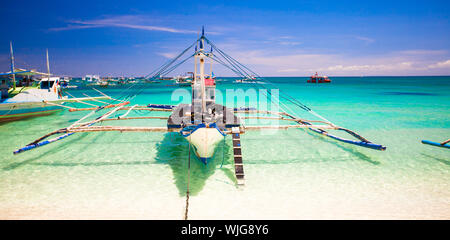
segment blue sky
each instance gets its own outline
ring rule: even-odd
[[[205,25],[207,36],[220,48],[264,76],[308,76],[316,71],[333,76],[390,75],[450,75],[450,3],[446,1],[285,1],[233,1],[136,1],[132,0],[124,1],[16,1],[3,1],[0,11],[2,35],[0,42],[0,72],[9,71],[9,41],[13,41],[17,66],[45,70],[45,48],[49,49],[52,72],[59,75],[80,76],[87,74],[140,76],[147,74],[182,50],[196,39],[201,26]],[[188,62],[174,74],[190,71],[192,67]],[[216,75],[234,75],[220,67],[216,67]]]

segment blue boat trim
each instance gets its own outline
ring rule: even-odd
[[[56,138],[49,140],[48,140],[34,144],[28,145],[24,147],[13,152],[15,154],[16,154],[33,149],[39,147],[43,146],[48,144],[65,138],[75,133],[73,133],[72,131],[72,133],[68,133],[60,136]]]
[[[31,144],[17,150],[12,153],[15,154],[16,154],[33,149],[39,147],[46,145],[50,143],[55,142],[59,140],[63,139],[70,136],[74,134],[76,132],[71,132],[60,136],[53,139],[48,140],[36,143],[37,144]],[[90,123],[92,124],[87,125],[88,127],[93,125],[95,123]],[[64,132],[59,132],[59,133],[63,133]],[[54,133],[57,134],[59,134],[58,133]],[[48,135],[47,137],[49,137]]]
[[[329,137],[339,141],[364,147],[382,151],[386,150],[386,147],[378,144],[370,143],[372,142],[357,141],[346,139],[332,135],[325,131],[319,129],[308,128],[311,130],[315,132]]]
[[[209,162],[211,158],[199,157],[197,157],[201,160],[199,161],[202,161],[205,165],[209,163],[207,162]]]
[[[200,161],[206,165],[212,158],[213,157],[200,157],[198,154],[196,147],[193,145],[192,145],[195,155]]]
[[[308,129],[313,131],[322,135],[324,135],[339,141],[364,147],[382,151],[386,150],[386,147],[378,144],[375,144],[366,140],[362,137],[355,133],[347,129],[342,128],[338,128],[337,130],[341,130],[346,132],[355,137],[356,138],[360,139],[362,141],[357,141],[346,139],[332,135],[325,131],[321,129],[317,129],[309,128]],[[307,122],[302,122],[302,124],[308,125],[312,125],[311,123]]]
[[[238,124],[227,124],[226,123],[225,128],[239,127],[242,125]]]
[[[445,144],[443,145],[439,143],[427,140],[422,140],[421,142],[424,144],[426,144],[434,146],[446,148],[450,148],[450,144]]]
[[[150,108],[168,109],[172,109],[177,106],[172,105],[156,104],[148,104],[147,107]]]
[[[43,107],[25,108],[23,109],[19,108],[4,110],[0,110],[0,114],[1,116],[14,115],[20,114],[35,113],[47,111],[52,111],[61,110],[64,108],[57,106],[47,106]],[[11,102],[4,102],[5,104],[8,103],[13,103]]]
[[[237,111],[249,111],[258,110],[256,108],[250,107],[243,107],[239,108],[235,108],[232,110]]]
[[[183,137],[187,137],[189,136],[197,130],[201,128],[216,128],[219,132],[221,135],[226,136],[226,134],[222,132],[222,130],[218,127],[216,123],[209,124],[208,127],[206,124],[202,123],[199,123],[201,124],[188,126],[184,128],[180,131],[180,133]],[[187,131],[189,133],[183,134],[183,132],[185,132]]]

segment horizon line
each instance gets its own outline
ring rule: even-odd
[[[331,75],[327,75],[325,76],[332,77],[450,77],[450,75],[338,75],[335,76]],[[309,76],[260,76],[263,77],[277,77],[284,78],[303,77],[311,77]],[[112,77],[144,77],[142,76],[137,76],[117,75],[105,75],[103,76]],[[243,77],[235,76],[215,76],[217,77],[236,78],[241,78]],[[75,78],[84,77],[82,76],[76,76],[62,75],[65,76]],[[93,75],[91,74],[85,74],[88,75]],[[100,74],[97,75],[101,76]]]

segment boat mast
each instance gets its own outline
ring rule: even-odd
[[[10,47],[11,63],[11,71],[13,84],[12,91],[14,91],[16,87],[16,83],[14,67],[14,57],[13,52],[12,41],[10,41]]]
[[[49,60],[48,53],[48,49],[46,49],[46,62],[47,66],[48,80],[48,84],[50,84],[50,73]],[[48,85],[48,91],[50,91],[50,85]]]
[[[50,71],[49,62],[48,49],[46,49],[46,59],[47,69],[48,77],[48,81],[50,81]]]
[[[202,108],[202,112],[205,112],[206,110],[206,96],[205,91],[206,91],[204,74],[205,72],[205,61],[204,56],[205,58],[204,51],[204,28],[202,28],[202,35],[200,41],[200,52],[199,56],[200,56],[199,60],[200,64],[200,76],[201,90]]]
[[[198,53],[196,53],[195,57],[194,66],[194,70],[193,83],[194,85],[197,81],[197,57]],[[197,47],[196,48],[197,50]]]
[[[212,69],[213,61],[212,56],[213,58],[212,48],[211,46],[211,50],[209,54],[208,55],[210,59],[210,79],[214,78],[213,77],[212,73],[213,75]]]

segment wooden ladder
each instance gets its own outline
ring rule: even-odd
[[[233,151],[234,157],[235,173],[238,185],[244,185],[244,173],[242,155],[240,137],[240,131],[239,127],[233,127],[232,130]]]

